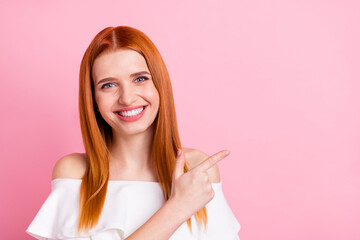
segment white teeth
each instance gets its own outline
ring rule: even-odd
[[[122,112],[118,113],[122,116],[128,117],[137,115],[143,111],[144,109],[144,107],[143,107],[129,111]]]

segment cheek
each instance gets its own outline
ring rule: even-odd
[[[151,99],[152,104],[158,107],[159,105],[159,95],[155,87],[154,87],[150,90],[152,91],[147,91],[147,95],[148,99]]]
[[[111,102],[112,102],[110,98],[109,97],[99,96],[95,96],[96,101],[98,108],[98,109],[100,112],[106,110],[108,110],[111,106]]]

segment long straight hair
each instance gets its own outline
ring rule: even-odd
[[[126,26],[119,26],[117,27],[108,27],[99,32],[92,41],[86,51],[82,59],[79,77],[79,108],[81,129],[83,141],[86,153],[87,164],[87,168],[82,180],[80,192],[80,199],[78,232],[91,229],[98,223],[104,205],[109,177],[109,164],[110,150],[112,139],[112,129],[102,117],[96,109],[96,104],[94,96],[94,86],[93,79],[91,75],[94,62],[97,57],[102,53],[117,50],[123,48],[134,50],[143,56],[147,64],[155,86],[159,94],[160,99],[159,110],[153,124],[155,130],[152,145],[152,158],[154,163],[155,169],[163,194],[164,200],[168,200],[171,194],[172,178],[178,148],[182,148],[178,131],[174,100],[170,78],[164,62],[158,50],[150,39],[142,32],[134,28]],[[207,219],[206,206],[195,214],[196,219],[206,227],[207,223]],[[187,223],[192,233],[191,219],[187,219]],[[184,171],[188,172],[188,167],[185,163]]]

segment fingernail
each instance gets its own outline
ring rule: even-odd
[[[229,149],[228,151],[227,149],[225,152],[225,155],[229,155],[230,153]]]
[[[177,156],[180,156],[181,154],[181,149],[178,149],[177,154]]]

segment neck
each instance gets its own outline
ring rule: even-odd
[[[112,166],[125,172],[127,171],[132,172],[144,172],[153,169],[153,165],[151,155],[151,150],[153,138],[153,128],[149,128],[148,131],[143,132],[135,135],[125,136],[120,134],[113,131],[113,135],[112,144],[110,151],[110,168]]]

